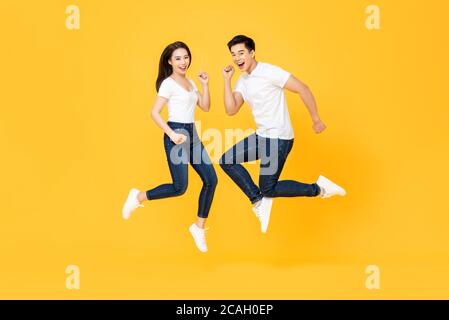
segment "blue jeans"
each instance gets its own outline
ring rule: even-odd
[[[242,190],[253,204],[265,197],[296,197],[300,196],[313,197],[318,196],[320,192],[319,186],[315,183],[311,184],[307,184],[291,180],[285,180],[279,181],[282,170],[289,154],[293,146],[294,139],[289,140],[281,139],[271,139],[252,134],[239,142],[222,155],[220,162],[220,166]],[[248,172],[240,163],[245,162],[252,161],[261,159],[260,165],[259,186],[254,183]]]
[[[180,196],[186,192],[188,183],[188,162],[192,165],[193,169],[198,173],[203,183],[199,198],[198,211],[198,217],[207,218],[210,210],[218,180],[214,169],[210,159],[203,145],[198,136],[194,123],[181,123],[168,121],[167,125],[177,133],[182,133],[188,138],[184,143],[177,145],[169,138],[167,134],[164,134],[164,145],[168,163],[173,183],[160,185],[153,189],[146,191],[147,199],[152,200]]]

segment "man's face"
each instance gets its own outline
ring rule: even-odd
[[[244,43],[240,43],[233,46],[230,49],[233,60],[233,62],[237,65],[241,72],[248,72],[248,71],[254,62],[255,60],[255,52],[253,51],[250,52],[246,47]]]

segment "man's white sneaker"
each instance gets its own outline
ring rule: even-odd
[[[138,201],[137,197],[140,192],[138,189],[132,188],[134,189],[131,189],[128,195],[128,197],[123,207],[122,211],[122,215],[123,219],[128,220],[133,212],[133,211],[139,207],[145,207]]]
[[[321,187],[323,191],[320,195],[321,198],[327,198],[331,197],[335,195],[345,196],[346,195],[346,191],[341,187],[336,184],[325,177],[321,175],[320,175],[317,181],[317,185]]]
[[[200,251],[204,253],[208,251],[207,244],[206,245],[205,231],[209,229],[203,229],[199,227],[194,223],[189,228],[189,230],[192,236],[197,247]]]
[[[253,210],[257,217],[259,218],[261,226],[261,232],[266,234],[269,223],[271,211],[272,206],[273,198],[263,197],[259,203],[258,205],[253,207]]]

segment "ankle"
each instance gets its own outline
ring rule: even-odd
[[[141,203],[148,200],[146,194],[146,192],[140,192],[137,197],[137,200]]]
[[[195,224],[196,224],[197,227],[201,229],[205,229],[206,219],[207,218],[198,217],[198,218]]]
[[[323,196],[325,193],[325,189],[320,186],[319,185],[320,193],[319,191],[319,196]]]
[[[195,223],[196,227],[198,227],[199,229],[203,229],[205,228],[198,223]]]

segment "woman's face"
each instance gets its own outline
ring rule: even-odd
[[[185,75],[190,64],[190,57],[186,49],[182,48],[178,48],[173,52],[168,64],[172,65],[173,69],[173,73],[176,73],[180,75]]]

